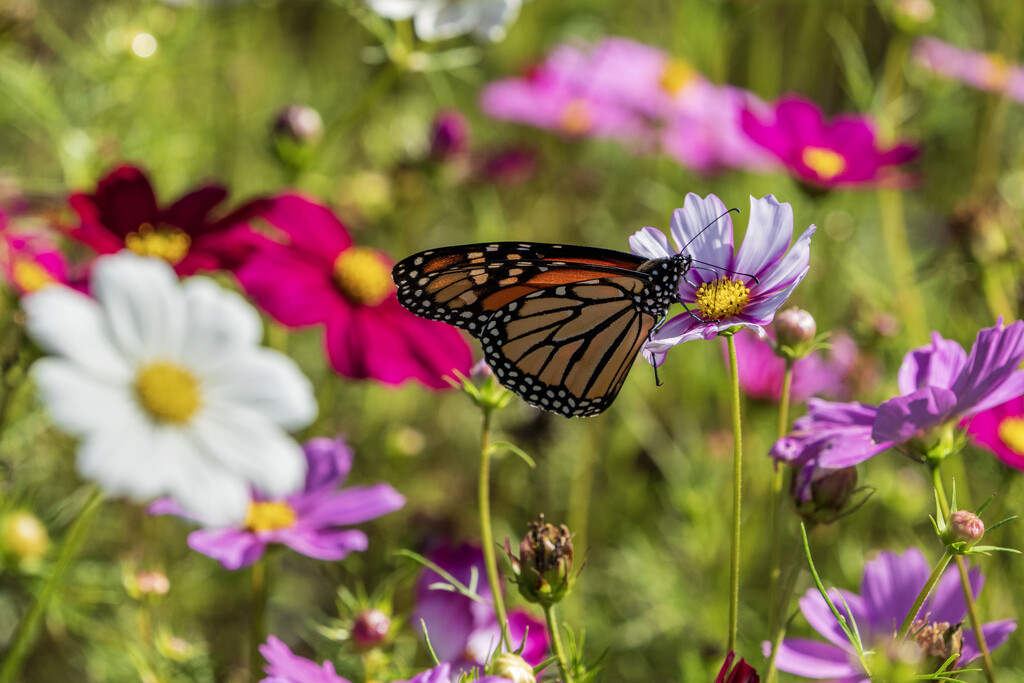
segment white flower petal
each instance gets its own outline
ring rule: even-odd
[[[479,9],[476,2],[468,1],[461,2],[451,2],[437,1],[428,3],[416,13],[414,20],[414,26],[417,36],[428,42],[434,42],[451,38],[468,33],[474,29],[479,19]]]
[[[775,263],[782,257],[792,240],[793,228],[793,211],[790,203],[780,203],[770,194],[760,199],[750,198],[750,215],[747,229],[739,249],[733,270],[752,275],[759,275],[765,267]]]
[[[66,287],[50,287],[22,298],[22,306],[26,313],[26,328],[29,335],[40,347],[49,353],[64,357],[100,377],[126,379],[131,375],[131,371],[112,339],[106,326],[102,310],[96,302],[87,296]]]
[[[116,429],[127,417],[141,421],[143,415],[142,410],[134,398],[130,383],[124,380],[111,381],[97,378],[86,368],[74,363],[56,358],[43,358],[33,364],[31,372],[40,394],[54,423],[68,432],[80,435],[103,429]]]
[[[202,447],[206,456],[220,464],[226,470],[237,473],[265,493],[274,497],[281,497],[295,492],[303,486],[308,463],[300,446],[266,418],[253,411],[236,406],[210,406],[197,416],[190,427],[190,431],[197,444]]]
[[[479,7],[476,27],[473,31],[474,35],[483,40],[494,42],[503,40],[507,33],[507,28],[518,16],[522,0],[478,0]]]
[[[644,227],[629,237],[630,252],[648,259],[661,259],[674,256],[676,252],[671,248],[668,238],[663,232],[652,227]]]
[[[220,371],[204,378],[203,401],[213,406],[227,405],[242,406],[255,412],[286,430],[291,431],[307,426],[315,419],[318,409],[311,384],[292,359],[276,351],[256,347],[238,353],[224,365]]]
[[[403,20],[411,17],[426,5],[429,0],[366,0],[366,4],[376,13],[385,18],[395,20]]]
[[[113,255],[97,259],[90,281],[90,287],[105,312],[114,338],[124,354],[130,359],[145,360],[156,358],[179,358],[186,335],[186,319],[185,304],[175,272],[167,263],[158,259],[141,257],[126,250]]]
[[[182,358],[189,359],[191,366],[201,373],[213,371],[223,363],[232,359],[240,350],[255,347],[260,341],[262,334],[262,323],[256,311],[243,297],[220,286],[212,280],[202,277],[188,279],[183,285],[186,309],[188,335],[183,344]]]
[[[688,193],[685,199],[683,208],[674,210],[671,220],[671,233],[678,250],[710,265],[730,269],[733,258],[733,228],[730,214],[726,213],[726,207],[717,196],[710,194],[704,199],[693,193]]]

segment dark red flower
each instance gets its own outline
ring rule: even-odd
[[[715,683],[760,683],[760,678],[755,669],[747,663],[741,658],[735,667],[731,672],[729,670],[734,658],[734,652],[730,651],[727,656],[723,665],[718,675],[715,680]]]
[[[69,204],[79,216],[80,225],[71,231],[71,236],[93,248],[100,254],[109,254],[127,248],[139,254],[161,258],[173,266],[179,276],[187,276],[201,270],[215,270],[232,267],[241,262],[252,247],[254,237],[243,223],[261,210],[264,202],[260,200],[249,203],[223,218],[211,218],[210,214],[227,197],[227,190],[219,185],[207,185],[190,192],[168,206],[162,208],[145,173],[137,167],[126,165],[116,168],[100,181],[92,194],[76,193],[69,198]]]

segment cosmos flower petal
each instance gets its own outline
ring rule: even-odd
[[[184,356],[190,358],[202,359],[202,368],[211,370],[216,369],[227,359],[231,359],[242,347],[254,347],[263,336],[263,326],[258,314],[242,297],[221,287],[208,278],[197,277],[188,279],[183,285],[189,329],[193,331],[184,340]]]
[[[968,355],[958,343],[944,339],[938,332],[933,332],[931,344],[911,350],[905,356],[898,373],[898,384],[901,394],[907,394],[926,386],[936,386],[951,389],[956,379],[964,369]]]
[[[518,16],[521,5],[521,0],[483,0],[478,6],[478,13],[473,33],[478,39],[496,42],[504,39],[507,31],[507,26],[514,22]]]
[[[343,437],[333,438],[318,437],[306,441],[303,447],[308,463],[308,468],[304,492],[317,492],[333,489],[343,483],[351,470],[354,453]]]
[[[947,571],[941,578],[924,605],[921,613],[928,614],[932,621],[954,623],[962,621],[967,613],[967,608],[959,573],[954,571]],[[984,585],[984,577],[976,566],[969,571],[970,582],[973,594],[977,599]]]
[[[799,601],[800,610],[807,622],[821,635],[833,645],[849,652],[853,652],[852,646],[831,610],[817,589],[812,586]],[[841,593],[833,588],[830,592],[830,598],[841,614],[849,620],[850,615],[843,606],[843,600],[850,606],[853,618],[858,624],[863,622],[865,612],[860,596],[845,591]]]
[[[403,20],[411,18],[418,10],[422,8],[427,0],[365,0],[372,10],[381,16],[385,18],[396,20]]]
[[[717,196],[710,194],[704,199],[693,193],[687,193],[683,208],[673,211],[671,222],[671,234],[678,250],[690,254],[711,265],[731,269],[733,260],[733,228],[731,214],[727,213],[725,205]],[[708,226],[714,226],[706,230]]]
[[[1024,357],[1024,321],[1019,320],[1004,328],[1001,318],[996,326],[981,330],[973,344],[963,371],[952,387],[958,398],[957,409],[958,414],[966,414],[988,399],[986,407],[997,405],[1013,397],[1014,393],[1001,393],[993,402],[990,397],[1019,365]]]
[[[670,246],[667,236],[660,230],[650,227],[645,227],[630,236],[629,241],[631,252],[648,259],[662,259],[674,256],[676,252]]]
[[[938,426],[952,416],[957,402],[955,392],[938,387],[926,387],[907,395],[895,397],[881,404],[871,434],[876,443],[888,441],[902,443],[907,441],[920,432]]]
[[[781,259],[791,244],[794,220],[792,206],[788,203],[781,203],[771,194],[759,199],[750,196],[750,213],[747,233],[737,252],[736,259],[732,268],[738,272],[758,275]]]
[[[338,561],[343,559],[351,552],[358,552],[365,551],[369,543],[367,536],[363,531],[348,529],[336,530],[296,530],[282,535],[281,540],[282,544],[307,557],[327,561]]]
[[[193,550],[216,560],[221,563],[224,568],[233,571],[251,565],[262,556],[266,550],[266,543],[261,540],[254,534],[231,528],[225,529],[202,529],[192,532],[188,538],[188,545]]]
[[[358,486],[348,487],[320,503],[317,508],[306,516],[304,521],[314,526],[342,525],[355,524],[382,516],[399,509],[405,504],[405,498],[387,483],[368,486]]]
[[[987,647],[990,651],[1004,644],[1012,633],[1016,631],[1017,625],[1016,619],[1005,619],[983,624],[982,629]],[[957,668],[961,668],[968,663],[978,658],[980,654],[973,629],[965,628],[963,632],[964,640],[962,652],[962,658]]]
[[[779,647],[776,663],[779,670],[813,679],[834,679],[858,674],[851,664],[846,651],[833,645],[805,639],[786,639]],[[765,656],[770,655],[770,642],[764,644],[767,649]]]
[[[865,564],[861,587],[861,594],[866,609],[872,616],[871,626],[877,631],[895,633],[906,616],[916,597],[927,581],[930,571],[929,567],[922,553],[916,548],[911,548],[900,554],[888,551],[880,553],[877,558]]]
[[[292,359],[276,351],[255,347],[250,347],[236,352],[234,357],[224,362],[229,372],[220,373],[216,381],[210,381],[205,389],[211,404],[229,403],[238,406],[243,406],[273,423],[289,431],[305,427],[315,419],[318,411],[311,384]]]
[[[755,285],[757,292],[775,293],[781,291],[787,292],[786,298],[805,276],[809,267],[811,238],[816,233],[816,226],[810,225],[793,244],[788,253],[763,275],[758,274],[761,283]]]
[[[303,195],[295,193],[286,193],[267,200],[260,217],[284,232],[292,247],[304,254],[315,255],[332,263],[338,254],[351,246],[352,242],[342,223],[329,208]]]
[[[283,683],[351,683],[346,679],[337,674],[332,663],[327,660],[321,665],[292,653],[288,646],[272,635],[267,638],[267,643],[259,646],[260,653],[267,662],[263,670],[272,678],[263,680],[285,681]]]
[[[73,434],[81,435],[104,429],[115,429],[126,419],[125,415],[135,415],[137,420],[142,421],[142,414],[137,405],[130,397],[127,381],[117,382],[104,381],[95,377],[83,366],[57,358],[43,358],[33,364],[31,374],[55,424]]]

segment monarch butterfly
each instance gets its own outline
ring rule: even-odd
[[[460,327],[480,340],[485,359],[501,383],[534,406],[569,417],[598,415],[614,401],[643,343],[671,305],[679,300],[678,284],[692,266],[693,258],[683,254],[651,260],[628,253],[592,247],[537,243],[499,242],[446,247],[417,253],[399,262],[392,271],[399,302],[414,314]]]

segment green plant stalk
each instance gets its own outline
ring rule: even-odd
[[[266,607],[268,596],[267,562],[266,555],[251,566],[251,611],[249,661],[250,680],[254,682],[260,679],[263,661],[262,656],[259,651],[259,646],[263,643],[265,636],[265,623]]]
[[[778,591],[781,574],[781,509],[784,503],[784,470],[776,465],[772,485],[772,494],[770,508],[770,524],[772,539],[769,579],[769,603],[770,609],[769,632],[773,647],[766,676],[767,683],[772,683],[777,675],[775,668],[775,656],[777,644],[784,632],[782,625],[782,616],[785,612],[792,592],[792,587],[787,591],[785,597],[781,599]],[[792,381],[792,360],[787,357],[779,406],[778,438],[783,438],[788,431]],[[789,583],[793,584],[794,572]]]
[[[736,350],[733,336],[729,335],[727,339],[729,356],[732,397],[731,403],[734,444],[733,471],[733,521],[730,571],[729,631],[726,650],[735,651],[738,622],[740,551],[741,523],[742,469],[742,439],[740,405],[740,393]]]
[[[552,603],[544,607],[544,611],[548,630],[550,634],[553,653],[558,663],[559,671],[564,683],[573,683],[573,679],[570,672],[562,644],[557,621],[554,611],[555,607]]]
[[[773,683],[777,680],[778,674],[776,666],[776,661],[778,652],[786,632],[786,622],[781,620],[781,616],[785,611],[780,609],[780,626],[773,632],[774,636],[771,641],[772,647],[768,662],[766,675],[765,679],[766,683]],[[792,598],[794,592],[799,571],[797,566],[793,566],[789,572],[785,586],[781,594],[780,607],[788,606]]]
[[[508,630],[508,622],[498,574],[491,523],[489,495],[490,461],[491,457],[489,445],[491,413],[486,407],[483,411],[480,467],[478,488],[479,512],[481,531],[481,539],[488,582],[492,595],[495,612],[506,647],[512,650]]]
[[[978,649],[981,656],[983,670],[989,683],[996,683],[996,675],[990,652],[985,639],[970,582],[969,575],[964,558],[959,555],[955,558],[960,578],[971,627],[975,635]],[[941,514],[948,518],[950,513],[942,479],[937,462],[930,465],[933,485],[937,493]]]
[[[896,637],[897,642],[905,639],[913,623],[925,600],[931,592],[937,582],[948,565],[953,556],[950,552],[946,551],[940,559],[926,583],[916,598],[898,631]]]
[[[94,487],[83,507],[69,529],[56,563],[49,577],[33,603],[18,625],[5,656],[0,674],[0,683],[12,683],[16,680],[22,663],[29,652],[38,634],[42,619],[51,600],[80,551],[89,530],[100,508],[104,497],[101,491]]]

